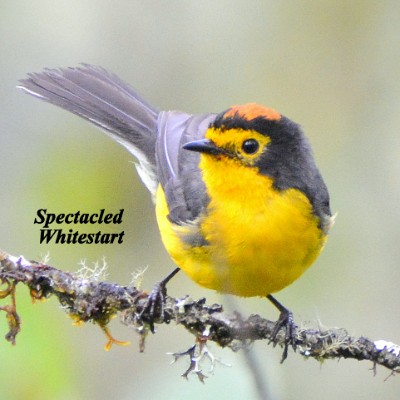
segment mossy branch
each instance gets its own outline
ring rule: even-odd
[[[81,274],[65,272],[40,262],[29,261],[22,256],[16,257],[0,251],[0,280],[3,286],[0,295],[0,299],[9,299],[9,303],[0,307],[5,313],[10,328],[5,338],[13,344],[20,329],[20,322],[15,297],[15,289],[18,283],[28,287],[32,300],[43,299],[55,296],[65,311],[78,323],[90,321],[99,325],[107,335],[108,341],[106,349],[110,348],[113,343],[123,344],[112,337],[107,327],[111,318],[118,315],[123,324],[134,327],[140,335],[141,350],[144,350],[144,341],[149,329],[149,319],[147,303],[148,293],[131,286],[121,286],[117,284],[99,281],[96,277],[86,277]],[[273,345],[284,346],[286,334],[282,331],[273,341],[269,340],[276,324],[255,314],[244,320],[239,314],[229,316],[223,313],[222,305],[206,305],[205,299],[194,301],[187,297],[178,299],[166,295],[164,313],[156,310],[155,324],[168,323],[172,321],[183,326],[195,336],[200,347],[207,341],[213,341],[223,347],[229,347],[236,350],[256,340],[265,340]],[[317,360],[347,358],[372,361],[374,368],[378,365],[384,366],[394,373],[400,372],[400,346],[383,340],[373,341],[364,337],[355,338],[349,335],[345,329],[297,329],[296,345],[297,353],[307,358],[313,358]],[[194,353],[191,348],[186,354]],[[197,372],[193,367],[190,371]]]

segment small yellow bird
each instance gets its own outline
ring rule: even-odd
[[[293,332],[295,328],[290,311],[281,305],[271,294],[282,289],[301,276],[321,252],[333,221],[330,209],[328,190],[314,162],[309,143],[298,125],[276,111],[253,103],[233,106],[219,114],[193,115],[177,111],[159,111],[144,100],[128,85],[113,74],[100,67],[84,64],[78,68],[47,69],[40,73],[29,74],[19,87],[28,93],[80,116],[101,128],[115,140],[127,148],[138,159],[137,172],[155,200],[157,219],[163,243],[175,263],[194,281],[207,288],[240,296],[266,296],[281,312],[273,337],[282,327],[286,329],[287,342],[283,357],[286,358],[288,343],[294,345]],[[180,269],[176,269],[160,285],[154,297],[165,291],[165,284]],[[149,322],[153,331],[153,321]]]

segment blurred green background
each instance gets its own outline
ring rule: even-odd
[[[44,67],[74,66],[83,61],[107,67],[131,84],[160,109],[180,109],[190,112],[220,112],[232,104],[254,101],[273,107],[302,124],[313,146],[317,162],[330,189],[333,211],[339,214],[324,254],[300,280],[277,295],[278,299],[294,311],[296,320],[327,326],[346,327],[351,334],[400,342],[400,260],[400,132],[400,2],[396,1],[208,1],[63,0],[55,1],[2,0],[0,7],[0,144],[1,154],[0,249],[37,260],[50,250],[51,264],[74,272],[83,258],[89,265],[105,256],[110,267],[108,280],[127,284],[135,270],[148,266],[143,285],[148,289],[174,267],[161,244],[150,198],[137,176],[128,153],[109,138],[75,116],[27,96],[15,89],[17,80]],[[107,353],[102,349],[106,339],[96,326],[74,327],[54,300],[32,305],[25,288],[19,286],[17,300],[23,323],[15,348],[5,341],[0,342],[0,399],[152,399],[257,398],[254,383],[243,355],[211,346],[215,355],[233,367],[218,366],[203,386],[193,375],[188,382],[179,376],[188,366],[182,361],[170,366],[171,357],[165,353],[184,350],[193,344],[193,337],[174,325],[158,328],[157,334],[149,337],[145,354],[138,353],[137,334],[113,321],[113,333],[119,339],[132,341],[131,347],[114,347]],[[279,364],[281,351],[256,342],[252,348],[273,399],[399,399],[399,377],[386,379],[390,372],[379,367],[374,378],[370,363],[347,360],[319,363],[291,354],[283,365]],[[123,225],[125,237],[123,245],[39,245],[39,227],[32,222],[39,207],[61,212],[125,209]],[[227,299],[201,288],[180,273],[168,288],[172,295],[206,296],[209,302],[231,303]],[[235,301],[243,314],[257,313],[275,320],[277,312],[261,298]],[[4,315],[0,315],[0,335],[7,332]]]

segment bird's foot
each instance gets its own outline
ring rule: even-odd
[[[148,296],[146,301],[139,315],[140,319],[144,322],[147,323],[152,333],[155,333],[154,323],[158,321],[163,322],[169,322],[168,316],[165,311],[165,304],[167,292],[166,285],[177,272],[179,272],[179,268],[177,268],[163,280],[154,285],[153,289]]]
[[[281,360],[282,364],[288,356],[288,350],[290,345],[296,352],[297,345],[296,341],[297,337],[297,327],[294,321],[292,312],[285,307],[272,296],[268,295],[267,297],[275,306],[280,312],[280,315],[271,334],[270,341],[274,343],[274,347],[278,342],[282,342],[282,341],[278,339],[279,332],[283,329],[285,330],[285,335],[283,340],[283,346],[284,348]]]

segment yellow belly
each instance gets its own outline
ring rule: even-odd
[[[279,191],[273,189],[271,179],[258,173],[255,169],[242,167],[233,177],[231,168],[239,168],[227,162],[218,164],[218,171],[206,164],[213,159],[206,158],[202,160],[204,171],[212,170],[214,174],[203,173],[211,201],[204,216],[189,226],[178,226],[170,223],[167,218],[168,208],[162,188],[158,188],[156,203],[157,218],[163,242],[170,255],[176,263],[189,277],[202,286],[224,293],[230,293],[242,296],[263,296],[280,290],[294,281],[310,266],[319,254],[327,238],[318,227],[318,218],[313,215],[311,205],[304,194],[294,189]],[[184,235],[194,230],[199,230],[209,245],[194,248],[181,239]]]

